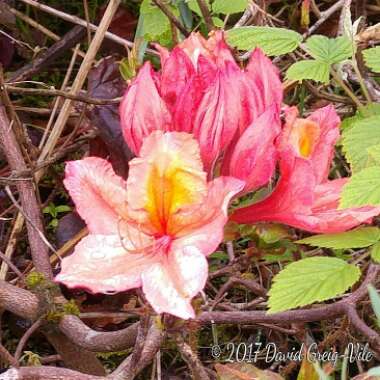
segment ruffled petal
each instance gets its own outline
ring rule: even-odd
[[[61,265],[61,272],[56,276],[55,280],[62,283],[71,288],[79,287],[84,288],[93,293],[100,293],[111,294],[122,291],[141,286],[141,273],[152,265],[157,261],[157,256],[140,253],[129,253],[122,244],[119,236],[115,235],[89,235],[81,240],[76,246],[73,254],[63,259]],[[130,244],[129,248],[134,249]]]
[[[140,70],[137,76],[129,87],[124,96],[119,108],[121,124],[125,140],[134,153],[138,155],[144,137],[148,136],[153,130],[170,130],[171,126],[171,115],[165,103],[159,93],[155,82],[154,75],[151,65],[148,61]]]
[[[103,159],[95,157],[89,157],[84,159],[76,161],[70,161],[66,163],[64,184],[75,204],[78,212],[85,221],[91,233],[98,234],[113,234],[117,233],[119,218],[127,216],[127,201],[126,182],[120,177],[115,174],[110,163]]]
[[[179,242],[173,244],[169,253],[160,263],[153,264],[142,273],[143,290],[147,299],[157,313],[161,313],[166,312],[184,319],[194,318],[195,314],[191,304],[191,299],[200,291],[204,288],[208,274],[208,267],[206,257],[194,247],[188,246],[183,247]]]
[[[230,175],[245,181],[246,185],[244,191],[246,192],[254,190],[268,183],[272,176],[276,167],[277,155],[275,144],[275,140],[280,132],[280,126],[278,107],[274,105],[267,110],[250,125],[242,134],[234,147],[232,155],[229,161],[227,161],[228,157],[224,158],[222,170],[223,174]]]
[[[244,188],[244,182],[232,177],[219,177],[209,183],[207,196],[201,204],[197,208],[193,207],[176,214],[173,218],[173,224],[172,228],[177,238],[176,242],[183,246],[196,247],[203,255],[208,255],[214,252],[221,242],[223,238],[223,230],[228,218],[228,207],[230,200]]]
[[[133,159],[130,163],[130,169],[127,183],[128,187],[129,217],[150,233],[171,234],[169,227],[171,218],[183,208],[198,204],[207,193],[206,173],[204,172],[197,142],[190,134],[175,132],[164,133],[160,131],[156,131],[146,138],[141,149],[141,157]]]

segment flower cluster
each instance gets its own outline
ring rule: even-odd
[[[62,269],[56,280],[70,287],[84,287],[92,292],[113,293],[141,286],[148,301],[157,313],[166,312],[185,319],[194,317],[191,299],[204,288],[208,273],[207,256],[214,252],[223,239],[223,230],[228,218],[228,204],[232,198],[265,186],[273,179],[278,163],[280,177],[274,189],[265,199],[246,207],[239,208],[230,216],[231,220],[242,223],[273,221],[314,232],[329,232],[344,231],[364,222],[370,222],[372,217],[380,213],[380,208],[366,207],[339,210],[338,205],[341,191],[347,179],[328,180],[328,176],[339,131],[340,120],[332,105],[316,111],[306,119],[299,118],[295,107],[285,108],[286,122],[281,126],[282,88],[277,69],[259,49],[254,50],[247,66],[243,69],[236,63],[220,31],[206,40],[198,34],[193,34],[170,52],[157,45],[161,58],[161,71],[157,73],[147,61],[128,88],[120,106],[121,127],[126,141],[137,157],[130,161],[130,172],[126,181],[115,174],[107,160],[93,157],[67,163],[64,183],[76,205],[78,212],[88,225],[89,234],[76,247],[74,253],[62,261]]]

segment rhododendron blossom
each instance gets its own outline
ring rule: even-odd
[[[279,222],[312,232],[325,233],[339,232],[347,230],[365,222],[371,222],[372,218],[380,213],[380,208],[371,206],[358,208],[338,209],[341,191],[348,179],[344,178],[329,180],[328,175],[334,152],[334,146],[339,136],[339,129],[340,119],[331,105],[313,112],[307,119],[300,119],[296,108],[292,107],[287,110],[287,120],[278,142],[278,147],[280,158],[280,179],[275,189],[267,198],[253,205],[237,209],[230,218],[238,223]]]
[[[201,156],[206,169],[211,179],[216,170],[225,175],[231,175],[246,181],[245,191],[254,190],[268,183],[274,171],[277,157],[274,141],[280,132],[279,112],[282,101],[282,87],[277,70],[268,58],[258,48],[252,53],[249,63],[244,70],[239,67],[224,40],[223,33],[219,31],[214,33],[208,40],[194,33],[170,52],[164,48],[157,46],[161,55],[161,72],[154,72],[149,61],[145,63],[127,90],[120,107],[121,124],[126,141],[135,154],[139,153],[143,138],[154,130],[187,132],[193,134],[200,144]]]
[[[77,210],[88,226],[89,235],[81,240],[72,255],[63,259],[61,272],[55,279],[70,287],[83,287],[92,292],[113,293],[142,286],[145,296],[157,313],[167,312],[182,318],[194,317],[191,299],[204,287],[208,273],[206,256],[212,253],[222,241],[229,200],[244,188],[244,183],[232,177],[220,177],[207,183],[201,160],[198,142],[188,133],[155,131],[144,140],[138,157],[130,161],[129,177],[126,182],[115,174],[109,162],[101,158],[91,157],[67,163],[64,183],[76,205]]]

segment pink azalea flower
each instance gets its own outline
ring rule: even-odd
[[[332,180],[327,179],[334,152],[334,146],[339,136],[339,128],[340,120],[333,106],[327,106],[314,112],[306,119],[297,118],[298,112],[295,106],[287,110],[287,121],[278,142],[278,149],[280,153],[280,172],[281,176],[275,189],[267,198],[253,205],[236,210],[231,217],[232,220],[240,223],[277,222],[287,224],[294,227],[317,233],[329,233],[345,231],[363,223],[370,223],[373,217],[380,214],[380,208],[371,206],[356,208],[338,209],[341,191],[348,179],[344,178]]]
[[[83,287],[94,293],[114,293],[142,286],[145,296],[157,313],[167,312],[185,319],[195,316],[190,300],[204,287],[208,275],[207,256],[215,250],[222,240],[229,200],[244,187],[244,183],[232,177],[220,177],[208,183],[202,165],[198,144],[190,134],[176,132],[166,133],[157,130],[144,140],[138,157],[130,161],[129,177],[126,182],[115,174],[109,162],[100,158],[92,157],[67,163],[64,183],[76,205],[77,210],[88,226],[89,235],[80,241],[73,254],[63,259],[61,273],[55,278],[69,287]]]
[[[246,181],[245,191],[253,190],[266,184],[273,174],[277,157],[274,142],[280,132],[279,111],[282,101],[282,87],[277,70],[266,56],[258,48],[253,52],[249,63],[245,69],[240,68],[224,40],[222,32],[216,32],[206,41],[201,35],[194,33],[170,52],[164,48],[157,46],[161,56],[161,72],[155,72],[147,61],[127,90],[120,106],[121,124],[126,141],[135,154],[138,154],[144,137],[154,130],[171,131],[179,131],[193,133],[200,145],[202,160],[211,179],[216,167],[220,169],[223,175],[231,175]]]

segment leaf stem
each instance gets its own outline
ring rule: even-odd
[[[335,70],[331,68],[330,67],[330,72],[334,79],[344,90],[347,94],[353,101],[358,108],[363,106],[359,99],[356,96],[351,90],[344,82],[339,76]]]

